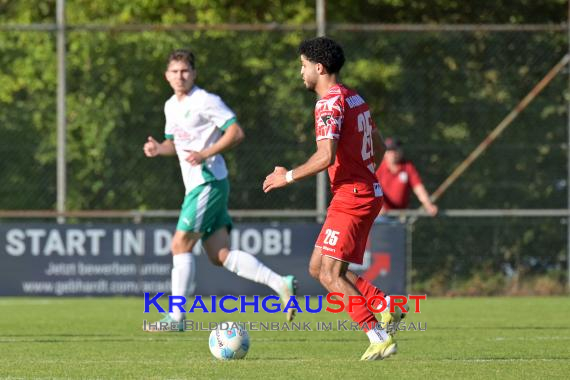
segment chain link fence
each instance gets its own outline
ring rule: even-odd
[[[235,111],[248,136],[244,144],[226,154],[232,183],[231,209],[315,209],[315,181],[304,181],[286,190],[264,195],[260,184],[276,163],[290,167],[304,161],[315,150],[312,114],[315,97],[302,88],[296,46],[313,32],[246,32],[228,31],[206,32],[136,32],[72,30],[68,32],[67,73],[67,115],[68,210],[177,209],[183,192],[177,161],[169,158],[145,159],[141,148],[148,135],[163,137],[163,103],[172,93],[163,77],[165,57],[172,48],[188,46],[197,52],[198,85],[220,95]],[[427,188],[433,191],[566,52],[566,34],[561,31],[379,32],[333,31],[329,34],[344,45],[348,60],[342,74],[343,82],[358,89],[370,104],[376,121],[384,135],[398,135],[405,143],[405,154],[417,164]],[[4,138],[0,143],[0,157],[3,163],[0,209],[53,209],[56,201],[55,172],[55,102],[56,74],[54,37],[52,32],[2,31],[0,35],[0,82],[0,126]],[[558,76],[440,200],[443,208],[560,208],[566,205],[566,92],[568,81],[567,72]]]
[[[564,294],[567,283],[567,219],[560,217],[504,217],[420,219],[408,228],[412,246],[409,250],[412,255],[410,276],[413,291],[438,295],[524,295],[537,294],[541,295]]]
[[[353,69],[346,72],[344,77],[355,83],[371,104],[384,135],[399,135],[404,141],[406,154],[418,167],[428,189],[433,191],[451,172],[493,129],[566,53],[566,34],[559,32],[475,32],[341,33],[333,35],[347,46],[348,56],[353,58],[352,69],[371,59],[377,66],[373,77],[359,78]],[[565,94],[568,86],[568,71],[563,75],[557,76],[544,91],[521,114],[502,135],[449,190],[441,199],[442,208],[562,208],[566,207],[567,145],[567,118]]]

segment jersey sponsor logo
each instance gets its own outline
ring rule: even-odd
[[[180,142],[189,142],[195,140],[199,138],[199,134],[193,131],[191,131],[187,130],[180,126],[177,125],[176,124],[172,130],[172,133],[177,141]]]
[[[354,108],[359,106],[365,103],[363,99],[359,94],[351,96],[345,99],[350,108]]]
[[[400,172],[398,176],[399,180],[403,183],[407,183],[409,178],[407,173],[405,172]]]
[[[330,248],[326,246],[323,246],[322,249],[323,250],[325,251],[336,252],[336,249],[334,248]]]

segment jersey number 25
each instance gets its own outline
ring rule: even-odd
[[[362,144],[361,153],[363,161],[370,159],[373,155],[372,130],[371,115],[369,110],[368,110],[359,114],[357,119],[358,127],[359,132],[363,133],[363,140]]]

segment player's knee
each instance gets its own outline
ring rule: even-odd
[[[217,246],[213,245],[205,245],[204,247],[208,258],[211,263],[216,266],[223,266],[229,256],[230,252],[228,248],[224,247],[221,248]]]
[[[191,251],[193,247],[190,243],[183,238],[180,237],[175,235],[176,236],[172,239],[171,246],[171,251],[174,253],[182,253]]]
[[[175,253],[179,252],[183,252],[182,247],[183,249],[183,246],[179,240],[176,237],[172,239],[171,246],[171,252]]]
[[[318,266],[309,265],[309,275],[315,279],[320,281],[320,267]]]
[[[223,261],[220,259],[218,255],[212,255],[208,254],[208,258],[211,263],[216,266],[223,266]]]
[[[318,278],[320,283],[328,290],[330,291],[333,286],[334,288],[334,282],[335,284],[334,278],[331,274],[330,272],[326,272],[320,271]]]

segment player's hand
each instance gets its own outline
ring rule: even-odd
[[[206,158],[199,153],[199,152],[191,150],[184,150],[189,154],[186,159],[187,162],[194,166],[201,164],[204,160]]]
[[[287,185],[286,178],[287,169],[283,167],[275,167],[273,172],[267,176],[263,184],[263,191],[266,193],[274,189],[286,186]]]
[[[437,215],[438,211],[438,207],[436,205],[432,204],[425,207],[425,208],[428,214],[433,217],[433,216]]]
[[[149,136],[146,143],[144,144],[143,149],[144,152],[147,157],[155,157],[159,155],[159,147],[160,145],[153,137]]]

